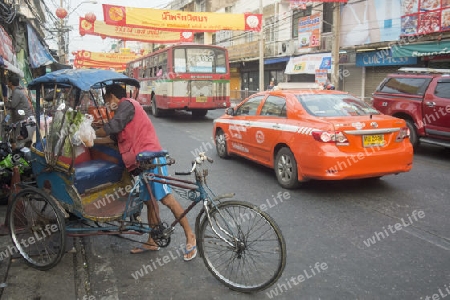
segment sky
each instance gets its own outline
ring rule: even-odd
[[[99,0],[95,0],[98,4],[89,3],[90,0],[65,0],[62,2],[69,6],[64,8],[69,12],[68,26],[72,27],[69,33],[69,57],[72,57],[71,53],[78,50],[87,50],[93,52],[105,52],[111,50],[111,45],[116,43],[118,41],[110,38],[102,39],[101,37],[89,35],[80,36],[78,29],[79,17],[84,17],[87,13],[91,12],[95,14],[98,20],[103,20],[102,4],[119,5],[133,7],[141,7],[161,9],[165,8],[171,0]],[[55,12],[58,7],[60,7],[61,0],[44,0],[51,11]],[[57,49],[56,37],[54,40],[48,40],[47,42],[51,49]],[[78,6],[81,2],[82,4]]]

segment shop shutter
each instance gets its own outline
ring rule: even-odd
[[[343,78],[340,89],[341,90],[348,92],[356,97],[361,97],[361,88],[362,80],[361,82],[362,74],[362,68],[360,67],[350,65],[346,65],[341,67],[342,69],[342,74],[349,74],[349,76]]]

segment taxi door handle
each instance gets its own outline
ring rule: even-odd
[[[272,127],[277,129],[282,128],[277,124],[273,125],[272,126]]]
[[[251,122],[247,122],[243,124],[246,126],[250,126],[251,124]]]
[[[436,103],[431,101],[427,101],[426,104],[428,107],[435,107]]]

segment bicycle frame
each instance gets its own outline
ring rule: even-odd
[[[217,208],[216,201],[225,198],[232,198],[234,194],[227,194],[216,197],[206,184],[207,169],[197,170],[197,164],[196,161],[190,173],[194,172],[196,180],[185,180],[177,177],[161,175],[145,171],[139,175],[139,180],[136,180],[129,194],[126,205],[125,211],[120,221],[122,224],[118,226],[101,227],[101,232],[96,228],[67,228],[67,232],[76,231],[83,231],[87,232],[96,231],[100,234],[122,234],[126,233],[139,234],[151,233],[154,228],[147,223],[135,222],[125,220],[137,211],[131,208],[140,207],[138,211],[141,211],[143,202],[138,196],[132,196],[137,189],[140,182],[143,182],[151,195],[150,181],[168,185],[181,197],[192,202],[183,212],[180,217],[175,219],[163,233],[165,238],[169,237],[180,220],[188,214],[199,202],[203,201],[203,209],[197,216],[198,220],[197,225],[204,211],[212,229],[219,238],[232,247],[236,246],[218,232],[221,231],[236,242],[237,238],[230,234],[231,230],[227,221],[219,210],[219,214],[223,219],[228,228],[228,230],[217,224],[219,231],[215,229],[210,217],[210,211]],[[90,235],[89,234],[75,234],[76,236],[85,235]],[[126,222],[132,223],[125,226]]]

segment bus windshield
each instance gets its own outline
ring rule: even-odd
[[[216,73],[223,74],[227,73],[226,59],[226,55],[225,51],[220,49],[200,48],[180,48],[174,50],[174,71],[177,73]]]

